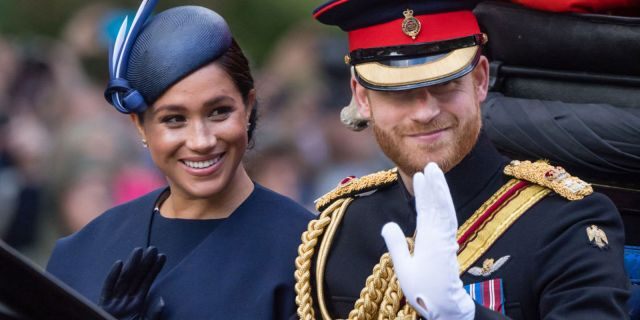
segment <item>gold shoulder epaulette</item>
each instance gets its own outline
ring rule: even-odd
[[[591,185],[576,177],[571,176],[565,169],[559,166],[553,166],[544,160],[539,160],[535,162],[514,160],[503,169],[505,174],[519,179],[528,181],[548,188],[565,198],[569,200],[579,200],[594,192]]]
[[[348,180],[320,198],[315,201],[316,209],[321,212],[325,208],[334,201],[338,199],[373,190],[383,186],[388,185],[394,182],[398,179],[397,168],[394,168],[389,170],[381,171],[358,178]]]

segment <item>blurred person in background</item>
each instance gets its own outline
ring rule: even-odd
[[[293,279],[294,259],[299,236],[312,215],[294,202],[253,182],[246,173],[242,160],[256,126],[255,90],[247,59],[233,38],[224,19],[216,13],[203,7],[185,6],[169,9],[146,21],[156,3],[144,0],[125,41],[126,21],[116,42],[110,63],[111,79],[104,97],[120,112],[129,114],[143,145],[148,149],[155,164],[165,176],[168,186],[111,209],[74,234],[58,241],[47,266],[48,271],[118,318],[170,319],[287,319],[295,314]],[[82,188],[88,194],[105,192]],[[93,179],[101,180],[99,171]]]
[[[283,159],[288,155],[296,154],[295,166],[286,172],[281,172],[283,165],[270,165],[256,171],[261,179],[272,177],[263,181],[264,185],[278,188],[285,183],[276,177],[287,176],[287,181],[296,180],[298,198],[294,198],[309,208],[313,208],[313,201],[319,197],[328,189],[333,188],[340,179],[347,176],[362,175],[388,167],[389,163],[377,147],[373,137],[360,135],[347,129],[340,123],[338,109],[349,101],[350,91],[343,84],[349,80],[349,73],[340,61],[342,48],[346,48],[347,43],[331,35],[323,35],[317,26],[307,21],[303,21],[281,36],[260,74],[258,85],[262,105],[259,142],[255,150],[249,154],[252,163],[273,163],[277,159],[282,163],[290,161]],[[282,156],[274,157],[272,150],[287,150]]]

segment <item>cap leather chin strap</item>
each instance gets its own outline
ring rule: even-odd
[[[363,63],[380,61],[387,59],[410,59],[416,57],[435,55],[450,52],[454,50],[487,44],[488,38],[485,33],[470,36],[448,40],[411,45],[393,46],[378,48],[357,49],[348,54],[348,60],[351,65],[355,65]]]

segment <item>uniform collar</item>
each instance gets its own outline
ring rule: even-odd
[[[459,212],[480,195],[487,192],[486,188],[492,188],[491,182],[496,176],[501,174],[509,159],[499,153],[490,141],[484,132],[481,132],[476,144],[468,155],[456,166],[445,175],[452,197],[456,211]],[[398,179],[402,187],[401,189],[405,199],[411,208],[415,211],[415,199],[408,191],[402,180]],[[491,194],[496,190],[490,190]]]
[[[456,166],[445,175],[452,197],[456,210],[459,211],[466,206],[481,193],[486,193],[486,189],[491,181],[496,175],[500,175],[509,160],[498,152],[483,132],[481,132],[476,144],[470,153]],[[496,190],[491,190],[491,193]]]

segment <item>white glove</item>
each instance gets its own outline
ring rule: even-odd
[[[402,290],[407,300],[421,315],[429,320],[447,319],[474,319],[475,305],[471,297],[467,294],[459,277],[459,266],[457,260],[458,245],[456,239],[458,225],[454,205],[443,173],[435,163],[430,163],[425,167],[424,174],[418,171],[413,178],[413,186],[416,202],[417,219],[416,234],[413,255],[410,254],[405,236],[399,226],[391,221],[382,228],[382,233],[393,262],[394,268]]]

